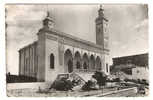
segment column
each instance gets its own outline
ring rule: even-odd
[[[19,74],[20,76],[22,72],[21,71],[22,67],[21,69],[22,66],[21,65],[21,53],[22,53],[20,49],[19,54]]]
[[[26,49],[23,49],[23,57],[24,55],[23,59],[24,57],[23,64],[24,62],[23,67],[23,73],[24,77],[26,74],[26,70],[25,59],[25,53]]]
[[[73,64],[73,71],[76,71],[75,61],[74,57],[75,59],[75,55],[74,48],[73,46],[72,58],[73,62],[72,60]]]

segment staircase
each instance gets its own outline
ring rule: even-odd
[[[73,84],[74,85],[73,90],[77,90],[81,89],[82,86],[89,80],[90,80],[93,74],[94,73],[79,73],[74,72],[70,73],[58,74],[57,78],[55,80],[52,85],[53,85],[56,80],[60,80],[61,78],[65,78],[71,81]]]
[[[77,90],[81,89],[84,84],[89,80],[90,80],[93,74],[94,73],[81,73],[77,72],[79,73],[74,72],[70,74],[69,75],[69,79],[71,79],[73,83],[73,80],[76,81],[77,84],[73,87],[73,90]]]
[[[80,84],[85,84],[86,80],[83,80],[85,79],[76,73],[72,73],[70,74],[69,75],[69,79],[73,81],[74,80],[80,81]]]
[[[88,73],[90,72],[83,73],[81,72],[79,73],[80,72],[76,73],[78,75],[86,82],[91,79],[91,78],[94,73],[95,72],[92,72]]]

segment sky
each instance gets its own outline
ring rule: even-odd
[[[86,40],[90,41],[95,43],[96,39],[95,24],[95,20],[98,14],[99,5],[6,5],[6,21],[7,25],[6,32],[6,42],[7,68],[7,72],[10,72],[12,74],[18,74],[19,62],[19,57],[18,50],[23,47],[37,40],[37,34],[38,30],[42,27],[42,21],[46,16],[48,10],[55,22],[55,29],[80,38]],[[110,58],[117,57],[144,53],[148,52],[149,45],[148,42],[148,5],[138,4],[103,4],[105,17],[109,20],[108,25],[110,56]]]

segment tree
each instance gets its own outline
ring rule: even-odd
[[[72,90],[73,86],[71,81],[66,78],[60,78],[62,79],[55,80],[51,86],[50,89],[53,89],[51,88],[61,91],[65,91]]]
[[[100,86],[98,87],[105,86],[107,77],[104,73],[105,72],[100,72],[96,71],[92,77],[96,79],[97,80],[97,84]]]

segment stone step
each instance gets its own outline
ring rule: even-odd
[[[79,90],[88,80],[90,80],[93,74],[94,73],[78,73],[74,72],[72,73],[58,74],[58,76],[57,77],[53,83],[57,80],[62,79],[60,78],[65,78],[72,81],[72,83],[73,81],[75,85],[74,88],[75,90]]]
[[[91,79],[91,78],[94,73],[75,73],[78,75],[86,82]]]

